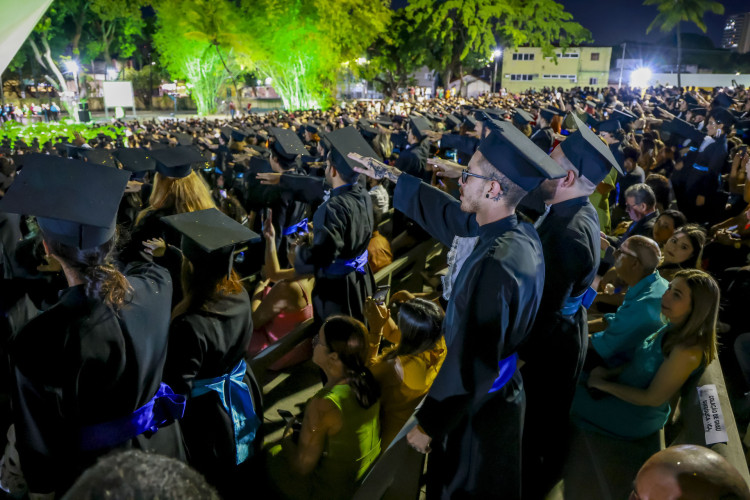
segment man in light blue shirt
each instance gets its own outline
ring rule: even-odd
[[[639,235],[629,237],[615,252],[615,266],[617,275],[630,286],[622,304],[614,314],[608,314],[589,322],[589,329],[591,333],[590,346],[609,366],[615,366],[630,360],[636,348],[650,335],[658,330],[663,324],[661,317],[661,298],[668,286],[668,281],[661,277],[656,269],[661,257],[659,248],[655,241]]]

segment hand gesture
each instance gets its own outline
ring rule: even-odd
[[[143,186],[143,182],[131,180],[129,180],[126,187],[125,192],[126,193],[135,193],[140,192]]]
[[[457,163],[445,159],[437,158],[429,158],[427,161],[428,166],[432,167],[438,177],[451,178],[459,178],[464,168],[464,167]]]
[[[166,250],[166,242],[161,238],[155,238],[144,241],[143,242],[145,252],[155,257],[162,257]]]
[[[385,178],[390,180],[395,183],[398,179],[401,173],[399,170],[389,166],[373,158],[364,157],[357,153],[353,152],[347,154],[349,158],[363,165],[363,167],[355,167],[354,170],[371,178],[379,180]]]
[[[364,306],[364,315],[367,323],[370,327],[371,331],[381,331],[383,327],[387,322],[390,316],[390,313],[387,306],[381,304],[377,304],[371,297],[367,297]]]
[[[261,181],[259,182],[264,185],[278,185],[280,182],[282,174],[273,172],[275,173],[258,173],[256,176],[257,179]]]
[[[406,302],[414,299],[416,297],[412,293],[406,290],[401,290],[391,295],[390,304]]]
[[[263,235],[267,241],[275,242],[275,229],[272,223],[272,209],[269,208],[267,211],[267,215],[263,222]]]
[[[416,426],[408,432],[406,438],[410,446],[418,452],[424,454],[429,453],[431,450],[430,445],[431,441],[431,437],[422,431],[419,426]]]
[[[606,238],[604,234],[600,232],[600,247],[602,251],[606,251],[611,245],[609,241]]]

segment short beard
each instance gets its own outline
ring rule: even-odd
[[[542,199],[545,203],[553,201],[559,188],[557,180],[546,180],[541,183],[538,189],[539,189]]]

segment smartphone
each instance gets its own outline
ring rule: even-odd
[[[373,296],[373,301],[378,304],[384,304],[390,290],[390,286],[386,285],[384,286],[380,286],[377,291]]]
[[[294,416],[290,411],[282,409],[278,409],[278,414],[287,422],[295,418],[294,417]]]
[[[222,198],[226,199],[227,198],[227,194],[225,189],[220,189],[219,192]]]

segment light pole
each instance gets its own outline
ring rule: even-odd
[[[491,94],[495,93],[496,89],[497,70],[498,62],[499,57],[502,55],[502,50],[497,49],[492,52],[492,57],[494,61],[494,69],[493,73],[492,82]]]
[[[626,43],[624,42],[621,44],[622,48],[621,62],[620,73],[618,83],[618,91],[621,87],[622,79],[624,66],[625,64],[625,55]]]

